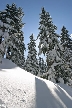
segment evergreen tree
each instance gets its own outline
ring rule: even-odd
[[[42,74],[46,72],[46,64],[44,62],[43,58],[39,57],[39,64],[38,62],[39,66],[39,71],[38,76],[42,77],[40,76],[44,75]]]
[[[39,70],[38,61],[36,57],[37,53],[36,48],[35,50],[36,45],[33,35],[33,33],[30,37],[30,43],[28,43],[28,54],[25,65],[27,71],[33,73],[31,74],[37,75]]]
[[[14,28],[8,24],[10,23],[8,22],[12,22],[12,20],[8,18],[7,20],[6,18],[5,14],[6,16],[6,11],[0,11],[0,57],[3,58],[6,51],[6,47],[10,44],[8,44],[8,39],[10,39],[9,30],[10,27],[13,31]],[[13,46],[12,42],[11,45]]]
[[[47,73],[46,72],[47,76],[46,78],[53,81],[57,78],[54,77],[56,77],[56,73],[54,67],[55,66],[58,64],[61,64],[62,62],[60,52],[62,49],[61,45],[60,44],[58,39],[59,35],[55,33],[55,30],[58,28],[53,24],[52,19],[50,16],[49,12],[46,12],[43,6],[42,10],[42,13],[40,15],[40,20],[39,25],[40,25],[39,29],[40,31],[38,36],[40,40],[39,47],[39,54],[44,53],[42,54],[46,55],[46,60],[48,68],[48,72]]]
[[[16,64],[22,68],[24,68],[24,64],[25,60],[24,55],[25,46],[24,42],[24,38],[22,30],[22,28],[24,24],[22,23],[22,19],[24,15],[24,13],[22,11],[21,7],[17,8],[17,7],[14,3],[10,6],[8,3],[6,6],[6,10],[5,8],[6,14],[5,16],[7,20],[9,17],[9,19],[13,21],[8,23],[10,24],[8,25],[13,25],[11,26],[15,29],[13,31],[10,27],[9,30],[9,35],[11,35],[15,34],[16,35],[12,36],[11,37],[8,41],[11,41],[17,48],[17,49],[10,45],[7,47],[7,51],[6,58],[10,59],[11,60]]]
[[[38,28],[40,31],[37,38],[39,37],[40,41],[38,48],[39,46],[39,54],[43,53],[44,55],[47,51],[49,49],[47,48],[52,49],[53,45],[52,47],[51,42],[52,42],[50,38],[48,40],[49,35],[51,38],[51,35],[55,30],[56,29],[58,28],[54,25],[53,26],[52,18],[50,16],[49,12],[46,12],[43,6],[42,11],[42,13],[40,15],[40,22],[39,23],[40,27]],[[50,44],[48,44],[49,41]],[[50,46],[49,47],[49,45],[50,45]]]
[[[68,48],[72,51],[72,39],[70,37],[69,40]]]
[[[42,71],[42,74],[45,73],[45,66],[43,58],[42,59],[42,63],[41,67]]]
[[[40,78],[41,74],[41,70],[42,72],[41,67],[41,58],[40,56],[38,61],[39,69],[38,75]]]
[[[67,31],[65,26],[63,26],[61,30],[61,40],[60,38],[61,42],[62,46],[63,44],[64,50],[67,46],[68,47],[69,42],[70,38],[68,37],[70,37],[68,33],[68,29]]]
[[[3,29],[5,26],[0,17],[0,64],[2,61],[2,57],[3,59],[4,55],[6,44],[4,43],[8,42],[5,40],[7,40],[6,36],[5,32],[6,34],[5,30],[4,32]],[[7,36],[9,36],[8,33],[9,32],[7,32]],[[1,12],[0,15],[1,17]],[[4,37],[4,41],[3,39]]]
[[[71,76],[72,69],[71,68],[71,64],[72,58],[71,60],[72,56],[71,58],[72,54],[71,49],[71,43],[70,34],[69,36],[68,31],[64,25],[61,30],[61,38],[60,39],[62,47],[63,45],[62,57],[64,61],[64,63],[62,69],[63,73],[62,71],[62,76],[64,80],[64,83],[68,83]]]

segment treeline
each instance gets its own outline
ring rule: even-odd
[[[11,5],[7,4],[5,9],[4,11],[0,11],[0,61],[4,56],[8,59],[10,60],[16,64],[20,67],[33,74],[52,81],[57,83],[61,82],[70,85],[72,84],[72,41],[68,32],[68,31],[64,25],[61,30],[61,34],[57,34],[56,32],[57,28],[53,23],[52,19],[49,12],[46,12],[45,8],[44,10],[44,6],[41,10],[39,26],[39,32],[37,38],[38,40],[39,38],[39,42],[38,49],[39,47],[39,52],[36,51],[36,41],[34,38],[33,34],[32,33],[30,37],[30,41],[28,44],[28,52],[27,59],[25,59],[24,51],[26,50],[24,42],[24,34],[22,30],[22,26],[23,27],[25,23],[22,22],[22,19],[24,15],[24,12],[23,12],[21,7],[17,7],[14,3]],[[39,55],[44,54],[45,58],[46,58],[46,62],[44,62],[44,59]],[[38,59],[37,57],[37,53],[39,57]]]

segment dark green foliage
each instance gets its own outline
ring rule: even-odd
[[[64,50],[66,46],[67,48],[70,40],[69,36],[70,37],[69,33],[68,35],[68,29],[67,31],[64,25],[61,30],[61,39],[60,39],[62,46],[63,44]]]
[[[36,48],[36,44],[34,39],[33,34],[30,36],[30,43],[28,43],[28,54],[25,65],[25,69],[29,72],[35,75],[37,75],[39,70],[38,61],[36,56],[37,54],[37,52],[35,46]]]
[[[13,29],[9,28],[9,35],[12,37],[7,41],[11,41],[13,44],[14,45],[17,47],[15,49],[14,47],[10,45],[11,46],[7,46],[7,53],[6,58],[10,59],[16,64],[22,68],[24,68],[24,60],[25,62],[24,54],[25,46],[24,42],[24,38],[22,30],[22,28],[24,24],[22,21],[22,19],[24,15],[24,14],[21,7],[17,8],[17,7],[14,3],[11,5],[7,4],[6,7],[5,11],[6,9],[5,17],[7,19],[9,18],[13,21],[10,21],[12,22],[8,21],[9,25],[13,27]]]
[[[43,6],[42,11],[40,15],[40,20],[39,25],[40,25],[38,29],[40,30],[40,31],[37,38],[39,37],[40,41],[39,46],[38,45],[40,52],[39,54],[43,53],[44,55],[50,50],[54,47],[53,46],[51,43],[50,44],[48,38],[51,38],[51,34],[54,34],[56,29],[58,28],[54,25],[53,24],[52,19],[48,11],[47,13],[44,8]],[[49,42],[49,48],[48,48],[47,44],[48,45]]]

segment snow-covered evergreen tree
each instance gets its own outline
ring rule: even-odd
[[[28,54],[25,65],[25,69],[29,72],[30,72],[35,75],[37,75],[39,71],[38,61],[36,56],[37,54],[36,47],[35,49],[36,45],[33,34],[30,36],[30,43],[28,43]]]
[[[63,44],[64,50],[67,46],[68,47],[69,42],[70,38],[68,37],[70,37],[68,33],[68,31],[65,27],[64,25],[61,30],[61,39],[60,39],[62,46]]]
[[[68,47],[72,52],[72,38],[69,38],[69,43]]]
[[[42,74],[45,73],[45,64],[43,58],[42,59],[42,63],[41,67],[42,71]]]
[[[45,64],[43,58],[39,57],[38,63],[39,65],[39,70],[38,75],[40,78],[43,74],[44,73],[46,72],[46,67],[47,69],[46,62]]]
[[[70,34],[69,36],[68,31],[64,25],[61,30],[61,37],[60,38],[61,44],[63,47],[62,57],[64,61],[63,68],[62,67],[63,71],[62,69],[63,73],[62,71],[62,76],[64,80],[64,83],[68,83],[71,76],[72,71],[71,67],[72,69],[72,56],[71,47],[71,43]]]
[[[12,22],[12,20],[8,18],[8,20],[5,15],[6,15],[6,11],[0,11],[0,58],[4,57],[5,51],[6,53],[6,48],[9,44],[10,43],[13,47],[13,44],[11,42],[8,42],[8,38],[9,40],[11,36],[9,34],[9,29],[10,27],[13,31],[15,29],[13,27],[9,25],[9,22]],[[16,48],[15,45],[14,47]]]
[[[5,26],[5,25],[1,20],[0,18],[0,63],[1,61],[4,56],[5,51],[6,47],[7,39],[9,36],[8,32],[3,31],[3,29]]]
[[[40,22],[39,23],[40,27],[38,28],[40,31],[37,38],[39,37],[40,42],[39,43],[39,47],[38,45],[39,49],[39,54],[43,53],[44,54],[47,52],[48,48],[49,48],[53,49],[51,47],[53,46],[50,44],[48,44],[48,42],[51,43],[52,42],[50,38],[49,40],[48,38],[52,33],[52,32],[56,31],[54,30],[58,28],[54,25],[53,26],[52,18],[50,16],[49,12],[46,12],[43,6],[42,10],[42,13],[40,15]],[[50,45],[51,46],[49,46],[49,45]]]
[[[24,15],[24,13],[23,13],[21,8],[19,7],[18,9],[17,7],[14,3],[10,6],[8,3],[6,6],[6,10],[5,8],[6,14],[5,16],[7,20],[8,18],[12,20],[13,21],[8,24],[13,26],[12,27],[15,29],[13,30],[9,28],[9,35],[11,35],[15,34],[14,38],[12,35],[11,38],[10,37],[9,41],[12,41],[13,45],[14,43],[15,45],[17,48],[18,49],[14,48],[12,48],[14,47],[9,45],[7,48],[7,51],[6,58],[10,59],[16,64],[22,68],[24,68],[24,64],[25,60],[24,55],[25,46],[24,42],[24,38],[22,30],[22,28],[24,24],[22,23],[22,19]]]
[[[55,79],[57,81],[59,77],[57,76],[55,71],[56,71],[54,68],[54,66],[58,65],[56,64],[61,64],[62,62],[61,56],[60,53],[61,49],[62,51],[62,46],[60,44],[58,39],[59,35],[55,33],[55,30],[58,28],[53,24],[52,19],[50,16],[49,12],[46,12],[43,6],[42,11],[42,13],[40,15],[40,20],[39,25],[40,25],[39,29],[40,31],[38,36],[40,40],[39,47],[39,54],[44,53],[42,54],[46,55],[46,60],[48,67],[48,72],[46,73],[47,75],[47,79],[48,79],[55,82]]]
[[[40,78],[41,74],[41,70],[42,72],[41,67],[41,58],[40,56],[38,61],[39,69],[38,75]]]

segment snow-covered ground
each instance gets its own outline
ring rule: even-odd
[[[4,59],[2,60],[2,64],[0,64],[0,108],[72,108],[72,88],[70,88],[70,87],[63,84],[58,85],[46,80],[42,79],[31,74],[16,66],[15,64],[8,60]]]

